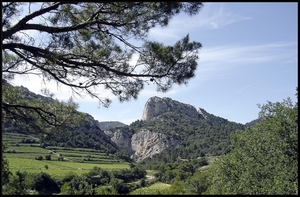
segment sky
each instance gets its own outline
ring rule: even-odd
[[[289,97],[296,103],[297,99],[295,95],[298,81],[298,2],[261,3],[261,2],[237,3],[221,2],[223,3],[205,3],[201,11],[195,17],[181,14],[171,19],[168,26],[163,28],[157,27],[149,32],[149,40],[161,42],[167,45],[172,45],[189,33],[190,40],[199,42],[203,45],[199,52],[198,66],[194,77],[186,85],[174,85],[172,89],[165,93],[156,93],[156,87],[150,85],[145,87],[140,93],[137,99],[126,102],[121,102],[109,92],[105,92],[101,86],[98,91],[112,99],[112,104],[107,108],[100,106],[98,102],[87,95],[83,98],[75,97],[74,101],[79,104],[78,110],[89,114],[99,121],[118,121],[128,125],[137,120],[141,120],[145,104],[150,97],[157,96],[162,98],[167,97],[180,102],[194,106],[197,110],[201,108],[209,113],[231,121],[244,124],[258,118],[259,108],[257,104],[264,105],[269,101],[274,102],[281,102]],[[23,85],[33,92],[39,94],[42,87],[41,79],[37,77],[24,78],[16,76],[12,84],[18,86]],[[68,89],[62,86],[58,88],[55,82],[46,85],[58,100],[65,101],[72,95]]]

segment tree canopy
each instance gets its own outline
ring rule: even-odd
[[[291,99],[288,98],[282,102],[277,102],[273,103],[268,101],[266,105],[259,105],[261,110],[259,114],[261,121],[254,126],[243,131],[236,132],[231,134],[232,151],[227,155],[223,155],[214,165],[211,169],[212,174],[211,179],[211,185],[207,193],[216,194],[257,194],[261,195],[274,194],[289,194],[293,195],[298,194],[298,103],[293,104]]]
[[[93,88],[102,85],[111,90],[121,101],[136,98],[144,83],[150,81],[157,85],[158,91],[167,91],[175,83],[179,84],[186,83],[189,78],[193,77],[197,64],[197,51],[202,45],[197,42],[190,42],[188,35],[173,46],[164,46],[163,44],[146,40],[148,31],[157,25],[166,26],[171,18],[182,11],[192,15],[197,14],[201,7],[202,3],[158,2],[153,3],[145,2],[126,2],[94,3],[78,2],[74,3],[64,2],[52,2],[42,3],[40,9],[30,12],[33,3],[5,2],[2,5],[3,16],[2,23],[2,49],[5,62],[3,69],[3,78],[11,78],[13,74],[36,74],[41,75],[47,80],[53,80],[71,87],[74,92],[79,93],[79,90],[84,90],[89,94],[98,98],[106,106],[109,102],[105,99],[101,99]],[[28,7],[29,13],[14,24],[16,17],[20,12],[20,7],[24,9]],[[29,31],[37,31],[45,38],[38,43],[37,39],[30,35]],[[142,46],[136,46],[130,43],[131,38],[139,39],[144,42]],[[135,65],[130,65],[129,61],[136,52],[139,57]],[[35,23],[38,18],[41,22]]]
[[[204,5],[199,2],[36,2],[2,2],[2,76],[4,80],[10,81],[17,75],[39,75],[45,83],[54,80],[59,85],[65,85],[71,88],[73,95],[87,94],[99,100],[99,104],[108,107],[111,102],[109,98],[103,97],[98,88],[102,86],[110,91],[122,101],[128,101],[132,99],[137,99],[139,93],[147,83],[156,86],[158,91],[164,92],[169,90],[173,84],[186,84],[190,78],[194,77],[198,58],[198,50],[203,46],[198,42],[190,41],[188,34],[172,46],[166,46],[162,43],[152,41],[147,39],[149,30],[157,26],[167,26],[172,17],[182,12],[191,16],[197,14]],[[31,104],[2,100],[2,108],[7,112],[13,111],[19,114],[22,105],[22,110],[34,109],[33,113],[40,115],[44,113],[41,106],[28,106]],[[137,61],[132,64],[133,56],[137,57]],[[56,117],[54,112],[50,110],[50,116]],[[143,44],[137,46],[138,41]],[[3,96],[7,99],[11,96]],[[69,106],[75,105],[71,102]]]

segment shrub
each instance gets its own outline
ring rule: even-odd
[[[34,159],[38,160],[43,160],[43,157],[41,156],[39,156]]]

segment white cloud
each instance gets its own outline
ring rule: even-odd
[[[65,85],[61,84],[57,84],[57,82],[52,80],[52,81],[47,82],[49,81],[43,82],[42,78],[36,75],[32,75],[28,76],[24,75],[16,75],[14,79],[10,83],[15,86],[23,86],[27,88],[31,91],[37,94],[42,94],[41,89],[45,88],[49,89],[50,92],[54,94],[54,98],[55,98],[61,101],[67,101],[71,96],[73,97],[75,102],[80,102],[81,100],[88,101],[97,101],[88,95],[86,93],[82,93],[82,97],[78,96],[80,95],[72,94],[71,88]],[[101,86],[99,86],[97,90],[97,92],[101,92],[101,93],[100,97],[104,97],[113,98],[115,97],[112,93],[105,89]]]
[[[227,46],[223,46],[207,48],[203,48],[199,53],[200,58],[199,62],[203,64],[206,63],[212,63],[212,62],[225,64],[223,63],[247,63],[245,64],[254,63],[265,62],[282,60],[286,61],[289,60],[293,60],[297,56],[297,52],[296,43],[270,43],[272,44],[267,44],[247,46],[239,46],[235,45]],[[233,65],[235,64],[230,64]]]
[[[246,20],[250,20],[253,18],[249,16],[243,16],[232,13],[225,8],[222,3],[204,3],[204,7],[197,15],[193,16],[189,16],[182,13],[178,15],[171,19],[169,25],[166,27],[158,27],[151,29],[149,34],[150,38],[159,41],[166,43],[170,42],[175,39],[176,41],[180,39],[188,33],[194,30],[205,29],[219,29],[231,24],[234,23]]]
[[[259,82],[258,82],[251,84],[242,88],[236,92],[234,93],[236,94],[246,89],[255,85],[259,84]]]
[[[297,43],[274,43],[253,45],[243,46],[235,45],[231,45],[212,47],[207,47],[200,50],[199,53],[198,67],[196,72],[196,76],[202,76],[197,78],[197,85],[201,84],[204,80],[205,81],[218,78],[229,78],[236,73],[234,73],[234,69],[237,67],[253,65],[259,65],[266,66],[271,65],[268,63],[279,63],[283,65],[289,63],[297,63]],[[188,86],[194,86],[192,84]]]
[[[199,27],[211,29],[218,29],[224,27],[233,23],[252,19],[252,17],[250,16],[243,16],[232,13],[229,11],[227,11],[223,4],[213,3],[204,3],[204,7],[203,12],[199,12],[201,13],[197,16],[198,19],[196,23],[190,23],[191,27],[195,27],[199,28]]]

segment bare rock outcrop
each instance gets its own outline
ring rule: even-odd
[[[130,158],[136,161],[141,161],[149,157],[151,158],[152,156],[161,152],[167,148],[170,147],[178,145],[179,141],[180,140],[172,139],[173,138],[167,139],[166,135],[157,132],[153,132],[145,129],[133,135],[131,141],[132,149],[134,152],[133,156],[132,154]]]
[[[199,114],[194,106],[187,104],[182,103],[171,99],[171,98],[166,97],[162,98],[156,96],[154,97],[149,98],[145,105],[142,116],[142,120],[150,120],[153,118],[166,112],[170,112],[170,111],[184,114],[191,117],[198,118]]]
[[[172,138],[167,139],[167,137],[163,134],[157,132],[153,132],[146,129],[143,129],[136,133],[131,136],[127,133],[121,129],[115,132],[105,131],[106,134],[111,137],[111,140],[120,148],[125,152],[129,154],[131,159],[138,162],[143,160],[149,157],[151,158],[154,155],[160,153],[164,150],[169,147],[174,147],[178,145],[180,141]]]
[[[115,132],[107,131],[109,130],[104,131],[106,135],[108,135],[113,142],[121,149],[125,152],[131,155],[132,154],[134,153],[132,149],[131,142],[131,138],[132,136],[126,132],[125,132],[121,129],[120,129]]]

